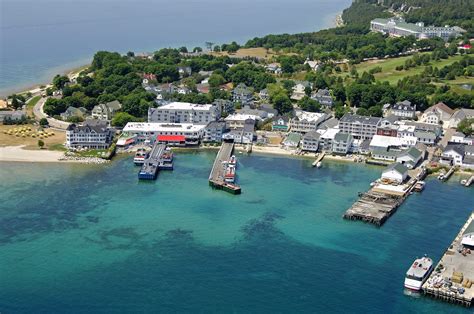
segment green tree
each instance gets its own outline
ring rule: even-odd
[[[49,125],[49,123],[47,119],[45,118],[41,118],[39,122],[40,126],[45,126]]]
[[[293,107],[291,101],[286,93],[279,93],[272,98],[273,106],[279,113],[280,114],[284,114],[289,112],[292,111]]]
[[[460,121],[457,128],[457,131],[464,133],[466,135],[472,135],[473,133],[474,118],[467,119],[467,118]]]
[[[222,75],[215,73],[214,73],[209,77],[208,81],[210,86],[213,87],[217,87],[225,83],[226,82],[224,77]]]
[[[320,103],[315,100],[312,99],[307,96],[304,96],[303,98],[298,101],[298,105],[302,110],[312,112],[316,112],[320,111],[321,107]]]
[[[111,122],[112,126],[121,127],[123,127],[129,122],[137,121],[137,118],[125,112],[120,112],[116,113]]]
[[[43,148],[45,144],[43,140],[38,140],[38,145],[40,148],[41,150]]]
[[[63,76],[58,74],[54,77],[52,82],[54,86],[58,90],[63,88],[66,84],[70,82],[69,78],[67,76]]]

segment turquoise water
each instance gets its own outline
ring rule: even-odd
[[[121,158],[106,166],[0,163],[0,311],[5,313],[32,312],[56,313],[121,311],[126,312],[209,312],[261,313],[288,312],[403,313],[473,313],[471,310],[422,297],[417,299],[403,294],[403,275],[415,257],[426,253],[438,260],[473,209],[474,193],[453,179],[448,184],[429,179],[424,193],[413,195],[382,228],[341,219],[342,214],[381,172],[381,168],[325,161],[322,169],[311,168],[311,161],[258,155],[239,157],[238,176],[244,194],[236,196],[209,188],[207,179],[216,152],[177,153],[174,172],[160,172],[157,182],[139,183],[136,177],[138,169],[132,165],[131,157]]]
[[[203,46],[208,41],[220,44],[234,40],[243,44],[250,38],[275,33],[313,31],[332,26],[335,16],[351,4],[350,0],[264,0],[243,0],[233,1],[211,0],[21,0],[0,0],[0,96],[22,87],[49,82],[54,75],[89,62],[97,50],[109,50],[122,52],[133,51],[153,51],[160,48],[186,46],[190,49],[196,46]]]

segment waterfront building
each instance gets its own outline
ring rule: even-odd
[[[378,160],[395,162],[397,158],[401,152],[401,150],[397,148],[387,147],[372,147],[370,151],[371,155],[371,158]]]
[[[74,124],[69,125],[66,131],[66,148],[76,148],[99,149],[107,149],[110,145],[113,137],[113,133],[110,128],[107,127],[107,123],[105,121],[95,120],[87,120],[82,124],[78,125]]]
[[[340,131],[339,128],[329,128],[325,130],[318,130],[318,132],[321,132],[319,148],[320,147],[323,151],[330,152],[332,151],[332,144],[335,137]]]
[[[321,134],[316,131],[311,131],[304,134],[304,135],[301,142],[301,146],[302,150],[312,152],[317,152],[319,148],[319,143],[321,135]]]
[[[405,165],[410,169],[414,168],[423,158],[423,153],[415,147],[412,147],[408,149],[401,152],[396,158],[397,162]]]
[[[255,140],[256,136],[255,129],[254,131],[255,124],[254,126],[255,120],[250,119],[247,119],[243,125],[242,127],[237,127],[230,130],[230,132],[224,133],[222,137],[225,140],[233,140],[234,143],[241,144],[250,144]]]
[[[400,102],[399,102],[393,105],[391,105],[389,110],[388,111],[390,114],[399,117],[409,119],[414,119],[416,116],[416,105],[411,104],[411,102],[407,100],[404,101]]]
[[[458,26],[446,26],[442,27],[426,26],[421,22],[415,23],[407,23],[401,18],[389,18],[391,19],[376,18],[370,22],[370,27],[371,31],[378,32],[392,36],[397,37],[413,36],[417,39],[423,39],[439,37],[446,41],[453,37],[457,37],[466,31]]]
[[[458,166],[466,168],[474,169],[474,146],[470,145],[460,144],[448,144],[443,151],[442,155],[440,159],[440,163],[447,165],[451,165]]]
[[[102,120],[107,121],[112,119],[115,113],[121,109],[122,107],[121,103],[117,100],[103,104],[101,104],[94,106],[94,107],[91,114],[94,119]]]
[[[272,119],[272,131],[276,131],[287,132],[289,129],[289,117],[285,116],[277,116],[273,118]]]
[[[340,132],[335,135],[335,136],[332,143],[332,152],[336,154],[346,155],[350,150],[353,142],[353,138],[351,134],[347,133]]]
[[[249,105],[253,103],[253,90],[248,87],[243,83],[241,83],[232,91],[233,101],[235,103],[239,103],[243,105]]]
[[[312,94],[311,98],[314,100],[318,101],[322,106],[331,107],[333,106],[334,102],[333,98],[331,95],[329,90],[327,89],[319,89],[317,92]]]
[[[339,129],[344,133],[349,133],[356,139],[370,139],[376,134],[381,118],[377,117],[363,116],[347,113],[340,119],[339,124]]]
[[[83,108],[85,107],[81,107],[77,108],[71,106],[67,108],[66,111],[60,114],[62,120],[63,119],[65,121],[74,117],[76,117],[82,119],[84,118],[87,113],[87,109]]]
[[[185,145],[194,145],[199,144],[200,140],[203,138],[206,125],[185,123],[176,124],[170,123],[154,123],[134,122],[130,122],[123,128],[123,132],[136,135],[135,142],[141,142],[148,141],[153,142],[156,140],[158,135],[171,136],[180,136],[175,138],[180,142],[184,142]]]
[[[390,165],[382,172],[382,177],[381,175],[382,180],[386,180],[400,184],[404,182],[406,179],[408,175],[408,169],[406,166],[399,163],[394,163]]]
[[[180,102],[174,102],[155,108],[150,108],[148,111],[148,122],[167,123],[177,123],[200,124],[207,125],[210,121],[215,121],[221,116],[216,106],[209,104],[204,104],[204,105]]]
[[[204,128],[203,142],[222,142],[222,137],[224,133],[225,133],[227,129],[226,124],[224,121],[212,121]]]
[[[289,133],[283,142],[282,145],[286,148],[290,149],[294,149],[298,147],[302,137],[300,133],[292,132],[290,133]]]
[[[309,112],[297,110],[294,118],[290,119],[290,127],[292,131],[297,132],[304,133],[317,130],[318,126],[323,122],[330,118],[326,113],[319,113]]]
[[[247,114],[241,114],[238,113],[230,115],[224,119],[227,124],[227,127],[231,129],[242,128],[248,121],[249,120],[253,121],[253,126],[258,121],[262,120],[259,116]]]
[[[455,111],[443,103],[439,103],[434,105],[425,110],[420,120],[423,122],[430,124],[439,125],[441,124],[447,127],[450,119],[454,112]]]

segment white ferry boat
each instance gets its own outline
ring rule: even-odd
[[[233,154],[230,158],[230,160],[228,162],[229,165],[236,166],[237,160],[236,161],[236,156],[234,155]]]
[[[422,284],[426,281],[433,269],[433,262],[431,258],[426,256],[424,257],[416,259],[408,270],[405,279],[404,284],[405,288],[412,290],[417,291],[421,290]]]
[[[149,154],[145,148],[139,148],[136,153],[134,157],[134,161],[135,165],[140,165],[144,164],[145,160],[147,159]]]
[[[231,165],[228,165],[226,169],[225,176],[225,182],[230,183],[234,183],[235,181],[235,166]]]

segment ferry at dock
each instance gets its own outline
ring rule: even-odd
[[[237,163],[237,160],[235,155],[232,155],[229,160],[228,163],[228,165],[234,166],[235,167]]]
[[[234,183],[235,181],[235,166],[228,164],[230,165],[227,165],[224,178],[225,182],[230,183]]]
[[[431,273],[433,269],[433,262],[431,258],[424,256],[424,257],[416,259],[408,270],[405,277],[404,286],[408,289],[414,291],[420,291],[423,284],[428,278]]]
[[[149,152],[144,148],[139,148],[136,153],[134,157],[134,164],[137,165],[143,165],[145,161],[149,156]]]

